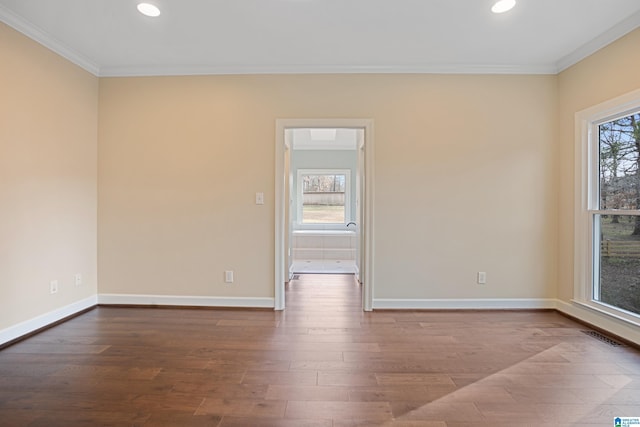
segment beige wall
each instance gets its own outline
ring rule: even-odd
[[[274,131],[276,118],[372,118],[375,122],[375,298],[570,298],[572,286],[573,202],[573,115],[577,111],[640,87],[639,29],[557,76],[363,75],[214,76],[97,79],[7,27],[0,24],[2,96],[0,100],[0,230],[0,330],[98,293],[273,297],[274,221]],[[236,270],[236,284],[223,284],[223,270]],[[488,285],[475,285],[475,272],[488,271]],[[50,296],[47,286],[52,279],[60,280],[60,293]],[[84,287],[74,288],[71,278],[78,272],[84,275]],[[254,194],[264,190],[266,205],[254,205]],[[96,285],[96,235],[99,249],[99,291]],[[98,139],[99,177],[96,182],[96,134]],[[99,192],[98,228],[96,224],[96,187]]]
[[[563,72],[559,76],[559,113],[560,123],[559,142],[560,146],[559,157],[560,162],[559,199],[559,284],[558,297],[567,302],[573,297],[573,284],[574,204],[574,149],[575,145],[574,122],[575,113],[592,106],[640,88],[640,29],[627,35]]]
[[[97,132],[98,79],[0,22],[0,166],[0,330],[56,310],[96,294],[97,272],[96,266]],[[49,281],[59,279],[59,292],[52,296],[49,291]],[[82,273],[84,285],[76,288],[73,281],[75,273]]]
[[[557,76],[338,75],[232,76],[108,78],[100,79],[99,136],[99,293],[272,297],[274,266],[274,131],[276,118],[373,118],[375,126],[375,298],[555,298],[557,270]],[[223,270],[235,270],[236,284],[223,284]],[[488,285],[480,286],[475,283],[477,270],[488,272]],[[255,206],[254,194],[264,190],[266,205]]]

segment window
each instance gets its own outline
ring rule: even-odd
[[[350,215],[349,203],[350,199],[350,170],[311,170],[299,169],[297,179],[297,208],[298,225],[309,227],[329,225],[344,225],[349,221]]]
[[[594,279],[594,300],[640,315],[640,216],[634,213],[640,210],[640,111],[598,125],[599,159],[599,207],[594,208],[594,246],[597,258]]]
[[[576,273],[575,296],[577,301],[636,323],[640,323],[640,91],[577,114],[580,137],[577,148],[577,181],[578,202],[576,206]]]

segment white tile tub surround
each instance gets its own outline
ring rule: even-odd
[[[317,272],[329,272],[334,271],[354,273],[355,259],[356,236],[354,231],[329,230],[297,230],[293,232],[292,250],[294,269],[297,272],[308,272],[312,271]]]
[[[312,230],[298,230],[293,232],[293,240],[292,244],[294,260],[355,260],[356,237],[355,232],[350,231]]]

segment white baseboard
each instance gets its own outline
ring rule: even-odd
[[[373,309],[460,309],[555,309],[557,300],[553,299],[373,299]]]
[[[579,304],[575,304],[553,299],[373,299],[373,309],[544,309],[554,309],[632,342],[640,345],[640,328],[633,324]],[[174,296],[154,295],[98,294],[23,322],[0,331],[0,345],[21,337],[99,304],[131,305],[188,306],[254,308],[274,308],[274,298]]]
[[[634,343],[640,346],[640,327],[623,319],[615,317],[605,313],[578,303],[569,303],[559,300],[557,302],[557,310],[566,314],[610,333],[624,339]]]
[[[274,298],[225,297],[184,296],[155,295],[115,294],[98,294],[98,304],[113,305],[147,305],[170,306],[188,306],[211,307],[267,308],[274,308],[275,301]]]
[[[373,309],[422,309],[426,310],[445,309],[475,310],[502,309],[554,309],[636,344],[640,345],[640,327],[629,322],[580,304],[570,303],[555,299],[373,299]]]
[[[65,318],[97,305],[97,296],[93,296],[79,301],[28,320],[7,328],[0,331],[0,345],[4,344],[24,336],[44,327],[48,326]]]

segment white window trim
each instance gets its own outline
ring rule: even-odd
[[[296,217],[296,229],[301,230],[316,230],[320,229],[331,230],[344,229],[347,223],[351,221],[351,170],[347,169],[298,169],[297,174]],[[302,175],[331,175],[333,174],[338,175],[345,175],[345,220],[343,223],[311,224],[302,222],[303,194]]]
[[[592,238],[596,225],[593,221],[594,213],[608,213],[598,209],[599,154],[598,125],[637,112],[640,108],[640,89],[624,95],[578,112],[575,116],[575,151],[574,226],[574,298],[572,302],[623,321],[640,326],[640,315],[636,315],[593,300],[594,261],[595,251]],[[623,214],[632,215],[640,215],[640,210],[625,210]]]

